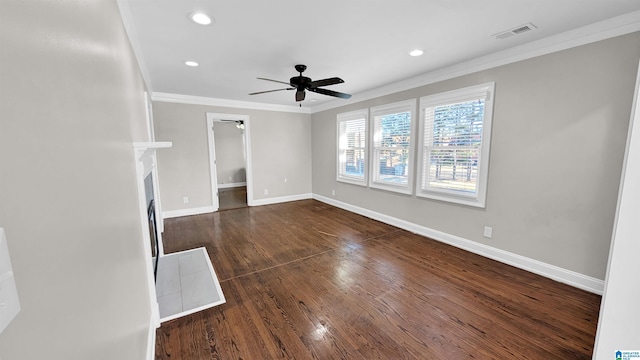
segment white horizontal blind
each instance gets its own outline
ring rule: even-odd
[[[476,194],[477,190],[479,152],[482,141],[482,127],[484,115],[485,99],[474,99],[474,100],[458,103],[436,106],[425,109],[425,136],[427,140],[425,144],[423,161],[428,162],[422,165],[428,169],[427,174],[422,180],[422,187],[426,189],[431,188],[439,188]]]
[[[367,142],[367,112],[366,110],[338,115],[338,172],[338,180],[348,182],[366,185],[366,156],[367,150],[366,146]]]
[[[386,107],[372,109],[373,126],[372,159],[372,186],[407,193],[411,191],[412,159],[412,124],[414,115],[415,100],[391,105]]]
[[[467,198],[473,201],[480,200],[484,201],[483,195],[486,184],[486,166],[484,156],[488,156],[488,151],[483,151],[483,147],[488,146],[485,141],[485,127],[491,122],[487,120],[487,113],[491,113],[487,105],[491,103],[491,93],[487,87],[464,89],[421,99],[421,108],[423,123],[421,165],[420,190],[423,194],[436,193],[461,198]]]

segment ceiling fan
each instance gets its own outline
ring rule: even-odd
[[[310,78],[302,75],[308,66],[299,64],[300,65],[295,65],[295,69],[299,72],[299,76],[295,76],[290,79],[289,83],[281,81],[258,77],[258,79],[289,85],[289,87],[285,88],[251,93],[248,95],[253,95],[286,90],[296,90],[295,100],[298,102],[305,100],[305,90],[321,94],[345,99],[349,99],[352,95],[343,93],[322,88],[322,87],[332,85],[339,84],[345,82],[341,78],[335,77],[314,81]]]

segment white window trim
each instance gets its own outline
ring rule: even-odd
[[[495,83],[493,82],[483,84],[423,97],[420,98],[419,142],[418,161],[419,166],[418,173],[418,185],[416,189],[416,196],[471,206],[485,208],[488,178],[493,110],[493,104]],[[468,100],[474,97],[479,97],[486,96],[482,133],[482,142],[480,146],[480,157],[478,163],[478,185],[476,195],[465,195],[460,192],[444,189],[439,189],[427,190],[421,188],[422,180],[425,175],[425,170],[423,166],[425,141],[424,135],[425,117],[425,109],[437,105],[444,103],[450,103]]]
[[[336,148],[336,180],[338,181],[355,185],[367,186],[369,180],[368,176],[369,170],[369,109],[362,109],[339,114],[338,115],[336,121],[336,137],[337,141]],[[364,174],[362,178],[340,173],[340,157],[341,153],[340,144],[340,124],[344,121],[364,119],[365,133],[364,158]]]
[[[362,109],[345,113],[341,113],[337,115],[336,130],[337,138],[337,143],[336,150],[337,154],[336,159],[336,180],[342,182],[366,187],[368,184],[369,160],[369,153],[368,149],[369,145],[369,113],[368,109]],[[341,154],[340,141],[340,126],[341,122],[362,119],[363,117],[365,121],[365,127],[364,168],[364,173],[363,178],[341,174],[341,165],[340,158]]]
[[[370,122],[369,168],[369,186],[373,188],[395,192],[406,194],[413,194],[414,184],[416,129],[416,107],[417,103],[416,99],[407,100],[383,105],[370,108]],[[407,112],[408,110],[411,114],[411,125],[409,152],[407,167],[407,173],[408,181],[406,185],[397,185],[385,182],[381,182],[375,181],[374,171],[377,167],[372,164],[376,161],[375,156],[374,140],[375,136],[375,117],[377,116],[402,112]]]

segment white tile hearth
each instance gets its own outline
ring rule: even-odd
[[[218,280],[205,248],[199,248],[171,254],[166,254],[159,259],[156,283],[156,290],[159,307],[161,322],[170,320],[218,305],[225,303],[225,299]]]

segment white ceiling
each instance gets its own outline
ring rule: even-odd
[[[281,84],[255,79],[261,77],[288,82],[290,77],[297,75],[293,65],[304,64],[309,67],[304,75],[315,80],[337,76],[346,82],[326,88],[357,95],[458,64],[550,37],[575,29],[640,10],[640,0],[334,0],[239,0],[235,1],[193,0],[119,0],[122,15],[145,77],[152,92],[267,104],[297,106],[293,90],[250,96],[248,93],[287,87]],[[308,92],[302,106],[310,108],[347,101]],[[526,23],[533,23],[538,29],[498,41],[493,35]],[[203,26],[191,22],[187,15],[195,11],[202,11],[214,18],[214,24]],[[410,57],[407,52],[417,48],[424,50],[424,56]],[[194,68],[183,65],[188,60],[197,61],[200,66]]]

